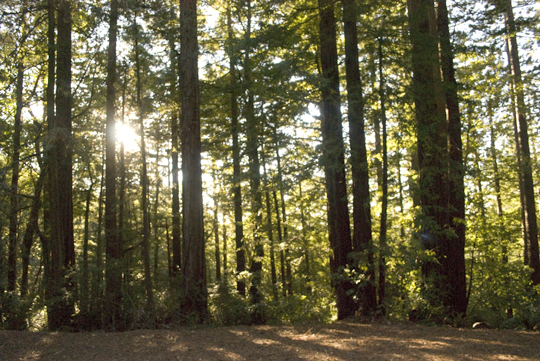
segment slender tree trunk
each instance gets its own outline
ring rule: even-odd
[[[175,46],[174,42],[174,38],[171,34],[169,42],[170,52],[171,70],[173,77],[171,84],[172,111],[171,120],[171,130],[172,148],[171,152],[172,170],[172,258],[172,273],[173,277],[177,276],[181,269],[181,241],[180,210],[179,187],[179,144],[178,139],[179,135],[178,108],[177,104],[178,98],[177,83],[178,79],[177,70],[178,66]]]
[[[48,311],[48,324],[51,331],[71,326],[74,304],[75,285],[73,275],[75,259],[73,228],[72,179],[72,146],[71,115],[71,2],[67,0],[59,0],[58,5],[58,63],[56,100],[57,114],[55,118],[49,140],[52,144],[50,171],[51,190],[50,194],[51,220],[51,289]]]
[[[98,223],[95,237],[96,241],[95,262],[96,267],[92,285],[92,293],[93,297],[91,301],[92,308],[90,313],[101,316],[99,322],[104,326],[103,299],[103,254],[103,214],[105,177],[105,167],[104,165],[106,157],[105,152],[106,154],[105,144],[103,144],[102,153],[101,171],[100,180],[98,202]]]
[[[16,110],[14,122],[12,164],[12,172],[10,196],[9,238],[8,253],[8,291],[15,291],[17,278],[17,258],[18,224],[19,202],[19,197],[18,193],[19,183],[20,153],[21,123],[21,118],[23,106],[23,89],[24,65],[20,61],[18,68],[15,93],[16,103]]]
[[[274,301],[277,302],[278,300],[277,274],[276,269],[275,254],[273,233],[272,210],[271,201],[266,168],[266,162],[264,154],[264,150],[262,154],[263,172],[263,184],[265,191],[266,210],[267,220],[266,229],[269,242],[270,254],[271,278]]]
[[[379,67],[379,91],[382,131],[382,173],[381,186],[382,190],[381,205],[380,235],[379,246],[379,266],[378,299],[379,311],[382,315],[386,314],[385,300],[386,294],[386,258],[388,250],[387,239],[388,188],[388,160],[387,137],[387,124],[386,107],[385,84],[383,69],[383,55],[382,50],[383,40],[382,35],[379,39],[378,49]]]
[[[282,294],[285,298],[287,296],[286,279],[286,271],[284,246],[282,229],[281,222],[281,216],[277,194],[276,190],[273,190],[273,194],[274,204],[276,211],[276,226],[278,234],[279,253],[280,261],[280,275],[282,290]]]
[[[237,97],[236,51],[234,45],[234,37],[232,24],[230,4],[227,10],[229,66],[230,76],[231,112],[232,154],[233,160],[233,187],[235,230],[236,262],[236,271],[238,275],[246,270],[246,264],[244,242],[243,219],[241,184],[241,160],[239,138],[238,108]],[[240,277],[237,281],[237,290],[240,295],[245,296],[246,292],[245,278]]]
[[[522,79],[519,54],[516,37],[516,26],[514,17],[513,8],[511,0],[505,0],[504,3],[506,30],[509,38],[509,56],[514,94],[514,98],[517,116],[517,131],[519,138],[519,144],[521,159],[521,173],[523,181],[523,196],[528,246],[527,252],[529,257],[528,264],[533,270],[531,277],[533,284],[536,285],[540,283],[540,259],[538,241],[538,233],[534,189],[530,151],[527,118],[526,120],[527,107],[525,103],[524,86]]]
[[[277,166],[277,180],[280,194],[282,222],[283,224],[283,239],[280,238],[280,243],[284,246],[280,253],[282,265],[282,279],[284,290],[284,296],[288,295],[289,296],[293,295],[293,287],[292,272],[290,256],[290,252],[288,232],[287,215],[286,210],[284,185],[282,168],[281,163],[281,157],[279,151],[279,147],[277,131],[277,124],[274,130],[274,138]],[[279,217],[279,210],[277,200],[275,202],[277,216]],[[279,231],[281,232],[281,228],[278,224]]]
[[[144,124],[144,117],[142,99],[142,79],[140,63],[139,36],[140,36],[136,19],[133,25],[135,29],[135,60],[136,82],[136,100],[138,109],[140,140],[141,164],[141,187],[142,191],[141,198],[141,209],[143,216],[143,226],[141,250],[144,268],[144,281],[147,299],[146,310],[147,310],[150,324],[153,325],[155,316],[154,313],[154,305],[150,259],[150,219],[148,199],[148,192],[149,184],[147,168],[147,155]]]
[[[152,228],[154,232],[154,255],[153,274],[154,282],[158,283],[157,282],[158,274],[159,252],[160,245],[159,238],[159,214],[158,212],[159,208],[160,196],[161,178],[159,170],[160,166],[159,162],[160,158],[160,152],[161,142],[156,142],[156,153],[155,174],[156,186],[154,205]]]
[[[122,251],[117,224],[116,159],[116,136],[115,132],[116,122],[115,118],[116,110],[117,56],[116,54],[117,38],[118,0],[111,0],[111,10],[110,14],[107,77],[106,83],[107,87],[106,124],[106,172],[105,187],[106,191],[105,208],[105,229],[106,251],[106,291],[104,301],[105,327],[111,329],[121,329],[122,315]]]
[[[254,105],[253,83],[251,79],[251,29],[252,13],[251,0],[246,0],[247,14],[247,22],[245,36],[244,79],[247,93],[246,113],[247,131],[247,142],[246,147],[249,160],[251,200],[251,211],[254,216],[254,223],[253,228],[254,234],[253,239],[254,253],[250,269],[252,276],[252,282],[249,291],[253,305],[258,305],[262,300],[261,286],[262,276],[262,262],[264,255],[261,232],[262,220],[262,197],[260,187],[261,178],[260,171],[260,165],[258,149],[259,143],[258,139],[259,135],[258,124],[255,118]],[[264,323],[263,316],[259,307],[255,307],[252,314],[252,323],[257,324]]]
[[[205,259],[205,246],[203,216],[200,119],[199,106],[198,71],[197,11],[197,0],[185,0],[180,3],[181,45],[182,112],[182,130],[181,135],[182,141],[183,197],[183,275],[182,284],[183,302],[182,307],[183,313],[189,317],[194,317],[194,322],[203,322],[208,316],[207,303],[206,274]]]
[[[88,314],[89,310],[89,257],[88,259],[89,251],[90,225],[90,209],[94,184],[94,180],[92,179],[91,164],[88,164],[91,181],[90,187],[86,192],[84,222],[83,252],[82,268],[82,272],[80,284],[80,290],[81,294],[80,303],[81,314]]]
[[[306,280],[305,284],[307,293],[310,294],[312,293],[310,260],[309,245],[307,231],[308,226],[306,221],[302,187],[302,181],[300,181],[298,186],[299,188],[300,205],[299,203],[301,220],[302,230],[303,250],[305,269],[305,280]]]
[[[214,217],[213,221],[214,241],[214,249],[216,278],[216,282],[219,283],[221,280],[221,258],[220,251],[219,232],[218,209],[218,202],[219,202],[217,194],[217,190],[215,189],[216,196],[214,198]],[[217,184],[217,181],[214,175],[214,184]]]
[[[41,207],[41,196],[45,181],[45,177],[46,167],[42,168],[34,189],[34,196],[32,203],[29,217],[25,232],[23,237],[23,241],[21,250],[22,270],[20,293],[21,297],[25,297],[28,292],[28,279],[30,259],[30,254],[33,246],[35,233],[37,233],[39,217],[39,211]],[[39,154],[39,141],[36,140],[36,150]]]
[[[336,27],[336,22],[334,14],[334,2],[330,0],[318,0],[320,23],[319,21],[322,80],[321,91],[322,95],[321,124],[323,143],[323,161],[325,173],[327,200],[327,210],[329,237],[332,253],[330,261],[330,266],[332,274],[332,281],[336,294],[336,301],[338,313],[338,319],[343,319],[354,314],[356,310],[355,302],[350,292],[353,286],[343,271],[349,264],[348,258],[352,248],[347,200],[344,158],[344,148],[342,130],[339,91],[339,76],[337,60]]]

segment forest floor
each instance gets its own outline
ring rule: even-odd
[[[333,360],[337,361],[366,360],[540,360],[540,333],[506,330],[474,329],[462,329],[446,327],[431,327],[402,323],[379,323],[363,324],[350,319],[326,325],[278,326],[253,326],[180,328],[157,330],[140,330],[118,333],[101,332],[73,333],[10,331],[0,331],[0,360],[73,360],[77,361],[98,360],[210,360],[214,361],[223,360]]]

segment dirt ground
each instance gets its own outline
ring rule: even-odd
[[[442,327],[430,327],[408,324],[389,324],[385,323],[363,324],[348,320],[327,325],[297,326],[254,326],[181,328],[164,330],[139,330],[120,333],[93,332],[89,333],[65,333],[0,331],[0,360],[73,360],[77,361],[100,360],[128,360],[132,361],[147,360],[266,360],[406,360],[540,360],[540,333],[505,330],[477,330]]]

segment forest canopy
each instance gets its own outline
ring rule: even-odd
[[[119,330],[175,324],[211,323],[215,325],[322,322],[354,316],[465,326],[480,322],[495,328],[540,328],[540,266],[537,213],[539,193],[540,40],[538,3],[530,0],[406,0],[301,0],[297,1],[255,0],[2,0],[0,10],[0,329]]]

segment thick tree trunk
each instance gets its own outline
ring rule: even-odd
[[[323,143],[323,160],[325,175],[327,198],[327,214],[330,245],[332,250],[330,262],[333,286],[335,290],[338,315],[338,319],[343,319],[354,314],[356,310],[355,302],[350,292],[353,286],[346,278],[344,270],[349,264],[348,258],[352,248],[347,200],[344,158],[344,148],[342,130],[339,91],[339,76],[337,60],[336,29],[336,22],[334,14],[334,2],[330,0],[318,0],[320,20],[319,24],[322,77],[321,91],[322,95],[321,124]]]
[[[182,269],[183,273],[182,286],[182,310],[184,314],[195,322],[202,323],[208,316],[207,303],[206,274],[205,259],[205,244],[203,218],[200,120],[199,105],[198,72],[197,10],[197,0],[185,0],[180,3],[181,45],[182,110],[181,129],[182,147],[183,189],[182,195],[183,201],[183,256]]]
[[[235,230],[236,262],[236,271],[238,275],[246,270],[246,264],[244,242],[243,219],[241,184],[241,160],[239,140],[239,127],[238,117],[236,61],[234,42],[234,37],[232,25],[231,11],[229,7],[227,10],[229,66],[230,76],[231,115],[232,150],[233,164],[233,187]],[[240,295],[245,296],[246,290],[245,279],[239,278],[237,282],[237,290]]]
[[[355,0],[342,0],[345,41],[345,57],[349,126],[351,154],[351,162],[353,185],[352,189],[353,199],[353,251],[359,253],[359,258],[354,261],[367,265],[365,280],[359,284],[360,306],[362,314],[367,315],[376,313],[377,303],[375,281],[375,266],[372,239],[369,182],[369,170],[365,139],[364,119],[362,85],[360,77],[358,56],[357,13]]]
[[[443,261],[443,267],[448,277],[449,285],[449,290],[446,300],[451,312],[456,315],[464,315],[467,308],[465,259],[465,198],[464,177],[465,171],[463,162],[461,132],[461,119],[459,107],[457,82],[455,77],[454,60],[450,39],[448,12],[445,0],[437,0],[437,21],[439,37],[441,64],[448,120],[449,166],[448,170],[449,194],[449,221],[456,234],[455,238],[449,240],[449,247]]]
[[[115,125],[116,105],[115,107],[116,95],[117,69],[116,59],[118,7],[118,0],[111,0],[111,8],[109,28],[109,40],[107,74],[106,135],[106,172],[105,187],[106,191],[105,208],[105,229],[106,251],[106,290],[103,307],[105,327],[111,329],[118,329],[122,327],[122,273],[122,245],[120,241],[117,224],[116,163],[116,142]]]
[[[527,249],[528,257],[528,264],[533,270],[531,277],[533,284],[536,285],[540,283],[540,257],[539,253],[537,219],[535,203],[534,186],[529,143],[528,126],[526,117],[527,111],[525,100],[518,48],[516,37],[516,26],[514,17],[513,8],[511,0],[505,0],[503,4],[505,12],[505,18],[506,28],[509,39],[509,56],[513,87],[514,104],[516,108],[517,116],[517,130],[519,141],[521,172],[523,183],[523,208],[525,213],[525,217],[528,245]]]
[[[447,230],[449,223],[449,214],[448,210],[449,200],[448,161],[448,132],[445,114],[445,98],[440,76],[441,70],[439,59],[438,38],[433,0],[408,0],[410,33],[412,48],[413,90],[416,112],[419,165],[422,215],[422,244],[426,249],[434,251],[437,261],[426,262],[423,266],[423,272],[427,279],[428,291],[432,293],[433,306],[445,304],[449,307],[448,301],[452,289],[448,282],[445,270],[448,266],[446,259],[450,251],[454,252]]]
[[[48,314],[48,324],[50,330],[57,330],[64,327],[70,327],[74,311],[74,300],[75,286],[72,272],[75,264],[75,256],[73,232],[72,175],[72,146],[71,115],[71,2],[67,0],[59,0],[58,5],[58,64],[56,101],[57,115],[54,119],[54,123],[50,137],[52,152],[50,159],[49,173],[51,185],[50,197],[51,221],[51,241],[50,288]]]

